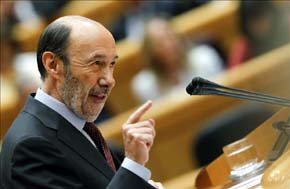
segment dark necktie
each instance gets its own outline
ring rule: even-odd
[[[97,147],[105,158],[109,166],[111,167],[114,172],[116,172],[116,168],[110,151],[100,131],[96,126],[94,123],[88,122],[87,122],[84,127],[84,131],[89,135]]]

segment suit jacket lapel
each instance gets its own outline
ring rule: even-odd
[[[60,140],[73,150],[77,154],[87,161],[93,166],[101,172],[105,176],[110,179],[113,177],[114,173],[111,169],[102,155],[85,137],[82,133],[81,133],[74,127],[65,119],[56,112],[40,102],[36,100],[30,96],[24,108],[24,111],[34,115],[34,116],[39,118],[45,126],[56,130],[58,139]]]
[[[95,167],[107,177],[110,179],[114,176],[114,173],[109,166],[103,156],[79,131],[72,126],[68,124],[63,124],[58,130],[58,138],[62,141],[78,154],[81,156],[93,166]]]

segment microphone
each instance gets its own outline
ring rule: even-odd
[[[248,91],[232,88],[227,87],[223,86],[202,78],[200,77],[195,77],[191,81],[186,88],[186,92],[191,95],[215,95],[224,96],[241,99],[260,102],[278,105],[290,107],[290,101],[289,99],[272,96],[260,93],[256,93]]]

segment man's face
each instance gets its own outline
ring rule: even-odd
[[[101,111],[108,96],[115,83],[113,76],[114,65],[117,58],[114,39],[106,30],[98,28],[90,23],[84,25],[81,30],[77,28],[74,28],[70,35],[69,44],[67,51],[69,62],[69,64],[64,74],[64,78],[59,86],[59,94],[66,105],[75,113],[80,117],[89,122],[95,121]]]

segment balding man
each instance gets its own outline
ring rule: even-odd
[[[154,123],[152,119],[140,121],[141,116],[151,107],[152,102],[147,102],[134,112],[123,126],[124,149],[126,158],[122,162],[118,161],[108,148],[99,130],[93,125],[93,121],[97,118],[109,94],[115,83],[113,72],[117,56],[114,39],[110,32],[101,24],[89,19],[78,16],[67,16],[58,19],[49,25],[42,34],[39,40],[37,51],[37,62],[43,83],[42,87],[29,97],[24,107],[8,131],[3,141],[1,156],[1,188],[10,189],[35,189],[45,188],[58,189],[62,188],[73,189],[82,189],[86,188],[93,189],[115,188],[120,189],[143,189],[162,188],[161,184],[150,181],[150,171],[144,167],[149,158],[149,152],[155,136]]]

